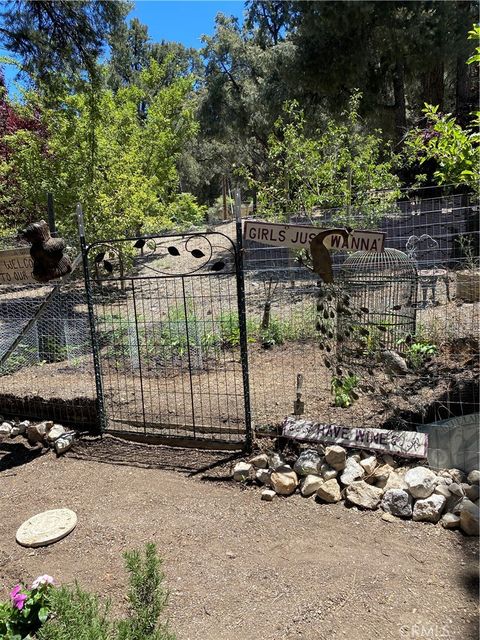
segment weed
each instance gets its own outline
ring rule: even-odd
[[[355,390],[359,382],[359,377],[355,375],[349,375],[347,376],[343,376],[333,377],[331,383],[331,389],[334,396],[334,403],[336,407],[347,408],[353,404],[354,400],[358,399],[358,396]]]

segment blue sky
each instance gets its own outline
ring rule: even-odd
[[[214,33],[215,17],[219,12],[238,17],[241,23],[244,9],[244,2],[236,0],[225,0],[221,1],[209,0],[142,0],[135,2],[134,8],[127,18],[137,17],[140,21],[148,26],[150,36],[153,41],[159,42],[163,40],[180,42],[186,46],[198,48],[202,46],[201,38],[203,34],[210,35]],[[8,64],[5,68],[5,77],[8,89],[12,95],[17,94],[13,83],[17,70]],[[9,55],[8,51],[0,49],[0,55]]]
[[[229,1],[185,0],[142,0],[135,3],[135,7],[129,17],[137,17],[140,21],[148,26],[150,35],[153,41],[159,41],[163,40],[180,42],[186,46],[198,48],[202,46],[200,38],[203,34],[210,35],[214,32],[215,17],[219,12],[229,15],[233,15],[239,18],[243,15],[244,5],[243,1],[233,0]]]

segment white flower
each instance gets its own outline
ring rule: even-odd
[[[46,574],[36,578],[33,582],[31,587],[32,589],[36,589],[42,585],[47,584],[54,584],[54,578]]]

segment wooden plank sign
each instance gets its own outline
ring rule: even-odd
[[[317,227],[302,225],[282,224],[247,220],[244,224],[244,235],[245,239],[272,246],[281,246],[300,249],[308,246],[315,236],[325,230]],[[345,239],[339,234],[333,234],[326,237],[323,245],[329,250],[368,251],[379,253],[384,252],[385,232],[360,230],[353,230]]]
[[[33,262],[30,255],[30,250],[27,248],[11,249],[0,251],[0,285],[25,284],[37,283],[34,279],[32,274],[33,268]]]
[[[341,425],[318,423],[292,417],[287,417],[284,423],[282,433],[283,437],[300,441],[311,442],[317,442],[340,445],[346,447],[380,451],[404,457],[427,458],[428,434],[406,431],[396,431],[383,429],[350,427]]]

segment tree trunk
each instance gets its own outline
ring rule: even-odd
[[[444,102],[444,63],[442,59],[430,70],[422,75],[423,81],[422,102],[438,106],[441,112],[443,110]]]

